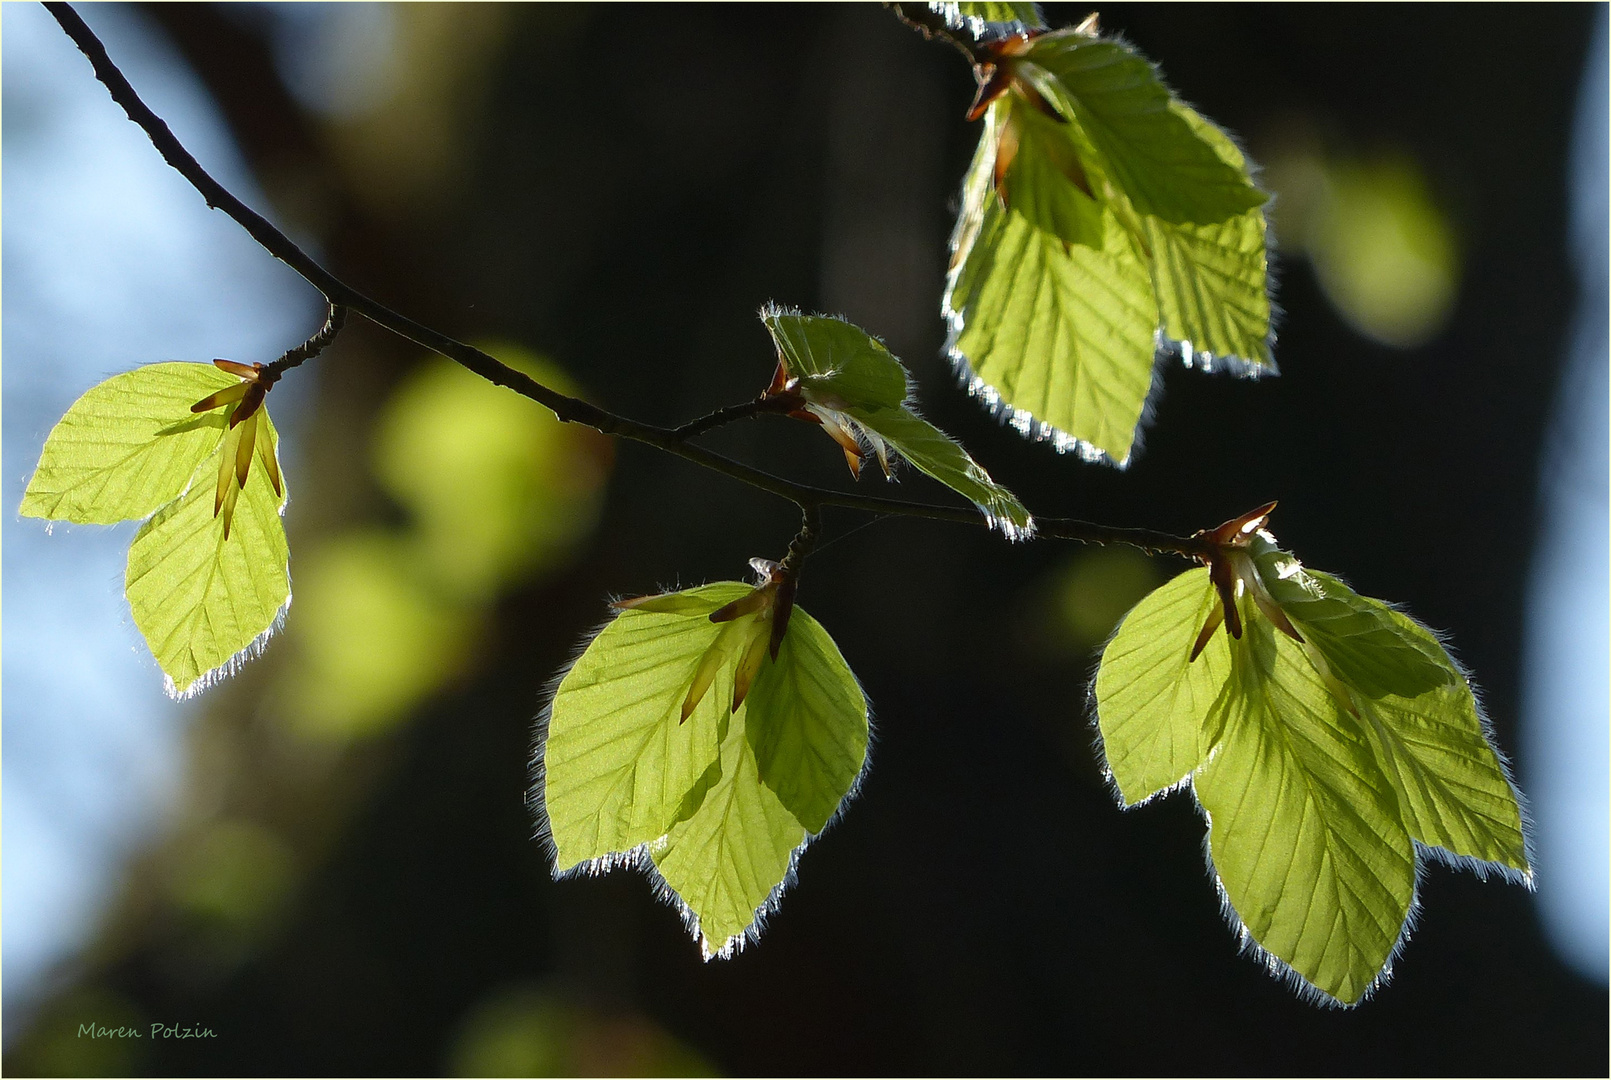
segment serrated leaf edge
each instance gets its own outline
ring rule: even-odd
[[[849,669],[867,708],[867,746],[860,769],[820,832],[806,832],[803,841],[792,850],[784,877],[758,906],[746,928],[713,948],[703,935],[699,917],[666,880],[655,865],[652,852],[667,841],[664,836],[622,852],[613,852],[578,863],[563,871],[557,869],[558,854],[546,808],[546,766],[544,757],[553,707],[561,683],[594,640],[618,617],[612,614],[580,638],[570,657],[544,685],[541,694],[542,705],[534,721],[530,753],[527,803],[534,822],[532,838],[542,846],[555,881],[603,875],[617,869],[639,870],[647,879],[657,899],[673,909],[701,951],[704,961],[731,959],[749,945],[757,945],[771,915],[778,909],[785,893],[796,883],[798,862],[810,843],[832,830],[860,792],[872,759],[877,734],[872,705],[853,670]],[[694,585],[662,591],[681,591],[701,587]]]

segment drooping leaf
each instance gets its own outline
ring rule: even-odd
[[[1413,899],[1418,842],[1462,866],[1531,883],[1518,796],[1491,741],[1470,685],[1435,637],[1409,617],[1302,566],[1262,531],[1242,538],[1233,584],[1242,636],[1232,639],[1208,570],[1190,570],[1153,592],[1128,615],[1104,653],[1095,688],[1102,749],[1122,802],[1131,805],[1190,776],[1193,792],[1209,820],[1213,871],[1245,939],[1269,954],[1274,965],[1335,1002],[1353,1005],[1386,975]],[[1285,619],[1303,641],[1278,630],[1271,619]],[[1195,661],[1188,658],[1199,641],[1207,642]]]
[[[1194,792],[1210,820],[1210,850],[1218,882],[1252,940],[1323,994],[1347,1006],[1359,1002],[1381,976],[1401,938],[1415,890],[1415,854],[1400,813],[1394,787],[1382,771],[1362,729],[1333,696],[1297,643],[1277,632],[1245,604],[1243,638],[1231,645],[1232,672],[1214,708],[1224,732],[1217,753],[1193,775]]]
[[[231,448],[219,440],[220,428],[211,428],[216,449],[195,468],[188,492],[160,509],[140,528],[130,547],[124,586],[135,622],[169,680],[171,692],[182,694],[204,688],[220,675],[227,674],[271,633],[290,600],[289,556],[281,514],[287,495],[275,491],[266,463],[277,459],[277,433],[266,411],[259,410],[261,430],[253,447],[256,464],[239,492],[228,540],[224,536],[224,515],[215,512],[216,495],[213,482]]]
[[[109,524],[148,516],[181,494],[202,460],[217,447],[227,422],[228,410],[193,414],[189,408],[207,395],[241,384],[239,380],[208,364],[170,362],[147,365],[103,381],[81,396],[50,432],[20,508],[21,515],[92,524]]]
[[[1216,634],[1195,662],[1188,659],[1200,628],[1219,600],[1204,568],[1182,573],[1149,595],[1129,613],[1103,652],[1095,689],[1100,706],[1098,716],[1106,765],[1125,805],[1134,805],[1180,782],[1202,763],[1213,741],[1208,732],[1209,714],[1229,672],[1229,638]]]
[[[1008,75],[996,79],[1003,92],[990,107],[964,191],[943,310],[951,327],[950,352],[975,393],[1008,415],[1020,431],[1091,459],[1126,464],[1152,387],[1157,340],[1177,341],[1189,365],[1246,375],[1273,374],[1263,205],[1268,196],[1253,184],[1247,162],[1228,137],[1170,94],[1149,62],[1124,45],[1079,29],[1042,34],[999,62]]]
[[[922,418],[907,403],[908,380],[904,367],[877,339],[842,319],[803,315],[770,308],[762,313],[797,392],[820,419],[866,435],[882,459],[891,447],[917,469],[972,501],[992,524],[1014,539],[1033,532],[1031,515],[1013,493],[995,481],[956,441]]]
[[[1153,358],[1159,314],[1149,272],[1134,235],[1120,224],[1109,205],[1102,208],[1101,248],[1069,243],[1003,207],[992,183],[996,136],[1005,107],[998,101],[986,114],[986,128],[965,189],[963,205],[952,241],[952,263],[942,307],[951,329],[947,352],[968,382],[969,391],[1002,412],[1025,435],[1051,440],[1060,451],[1077,450],[1085,459],[1127,463],[1152,383]]]
[[[742,583],[720,582],[673,595],[711,608],[683,613],[628,608],[596,636],[559,684],[550,712],[544,750],[544,792],[546,815],[560,873],[584,862],[627,851],[665,835],[678,816],[685,797],[717,760],[720,734],[730,715],[722,687],[731,690],[733,659],[726,661],[727,679],[715,678],[715,687],[683,723],[679,713],[702,657],[723,628],[701,617],[750,591]]]
[[[764,665],[747,700],[745,727],[761,779],[810,834],[820,833],[850,790],[865,764],[868,736],[867,706],[861,690],[834,642],[813,617],[795,609],[775,664]]]
[[[774,661],[768,652],[777,582],[756,587],[724,582],[618,604],[622,612],[596,636],[557,687],[539,752],[540,811],[554,846],[556,873],[634,863],[658,872],[696,930],[706,956],[726,955],[758,931],[758,922],[779,896],[800,850],[826,824],[852,790],[866,760],[868,728],[866,701],[836,646],[811,616],[795,606]]]

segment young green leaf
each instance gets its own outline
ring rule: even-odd
[[[888,475],[888,449],[893,449],[917,469],[974,502],[990,524],[1014,539],[1033,533],[1033,519],[1015,495],[997,482],[954,440],[919,416],[908,403],[909,382],[904,368],[882,343],[856,326],[837,318],[804,315],[769,307],[761,313],[778,349],[783,379],[770,393],[796,395],[800,413],[821,423],[843,446],[854,474],[859,472],[862,441],[869,442]]]
[[[544,750],[546,816],[559,872],[633,848],[665,835],[679,815],[684,799],[717,761],[722,731],[730,715],[721,687],[731,690],[733,658],[723,665],[729,673],[683,723],[677,715],[703,656],[722,629],[703,616],[750,591],[743,583],[723,582],[669,595],[691,602],[685,611],[630,609],[622,612],[597,635],[559,683],[552,706]]]
[[[764,666],[747,701],[745,729],[761,780],[810,834],[821,832],[851,789],[866,760],[868,733],[867,709],[863,693],[831,637],[809,614],[795,609],[775,664]]]
[[[729,956],[760,932],[759,922],[773,909],[792,876],[796,861],[809,839],[808,832],[761,780],[754,754],[741,726],[735,723],[723,743],[721,756],[722,778],[708,792],[697,811],[670,831],[663,843],[648,845],[655,870],[679,903],[706,959]]]
[[[1423,850],[1457,865],[1530,883],[1531,873],[1519,802],[1466,679],[1434,636],[1407,616],[1302,566],[1261,530],[1232,540],[1224,554],[1239,617],[1237,638],[1208,570],[1182,574],[1142,601],[1125,620],[1104,653],[1095,688],[1103,754],[1123,804],[1134,804],[1189,777],[1194,795],[1209,819],[1212,868],[1237,927],[1282,970],[1335,1003],[1354,1005],[1387,975],[1413,903],[1417,853]]]
[[[963,204],[952,240],[952,260],[942,307],[951,329],[947,351],[973,393],[1025,435],[1051,440],[1058,451],[1077,451],[1084,459],[1127,463],[1153,382],[1153,356],[1159,319],[1157,302],[1144,257],[1131,231],[1122,226],[1109,205],[1101,206],[1101,247],[1071,244],[1002,206],[993,183],[998,138],[1008,107],[999,102],[986,113],[985,130],[964,190]]]
[[[1122,43],[1071,31],[1057,31],[1034,38],[1023,60],[1028,77],[1069,122],[1077,125],[1096,152],[1095,169],[1110,180],[1138,214],[1173,224],[1214,224],[1262,206],[1269,198],[1253,184],[1245,169],[1229,162],[1186,116],[1191,111],[1172,96],[1151,63]]]
[[[1228,674],[1230,661],[1228,639],[1217,634],[1194,662],[1189,659],[1198,631],[1218,600],[1204,568],[1179,575],[1147,596],[1129,613],[1104,651],[1094,690],[1100,704],[1099,725],[1108,771],[1124,806],[1136,805],[1184,781],[1204,760],[1212,743],[1207,731],[1210,712]]]
[[[1253,942],[1285,964],[1308,985],[1345,1006],[1355,1004],[1382,978],[1402,937],[1415,892],[1415,856],[1392,788],[1360,727],[1340,705],[1297,644],[1254,615],[1253,605],[1244,602],[1244,635],[1231,646],[1232,672],[1214,708],[1223,731],[1216,754],[1193,775],[1193,789],[1210,823],[1210,852],[1217,883]]]
[[[768,305],[760,314],[792,379],[797,379],[800,392],[808,399],[839,407],[900,408],[910,396],[908,372],[881,341],[844,319],[805,315]]]
[[[775,578],[754,589],[731,581],[616,604],[621,613],[597,635],[559,683],[539,737],[534,802],[552,844],[556,875],[635,864],[658,874],[698,937],[707,957],[728,954],[758,932],[758,921],[778,900],[800,851],[848,798],[866,762],[868,719],[866,701],[834,643],[810,615],[794,607],[774,660],[769,652],[778,588]]]
[[[982,91],[985,129],[964,189],[943,310],[951,327],[950,354],[975,394],[1006,414],[1019,430],[1091,459],[1127,463],[1152,386],[1157,339],[1174,340],[1187,364],[1249,375],[1272,373],[1263,204],[1269,197],[1253,184],[1246,160],[1224,134],[1170,94],[1149,62],[1121,43],[1098,38],[1083,28],[1040,34],[1002,51]]]
[[[218,513],[213,479],[227,463],[234,481],[233,452],[214,427],[215,452],[199,464],[186,494],[163,507],[137,532],[129,551],[125,587],[134,620],[167,677],[170,692],[183,695],[204,689],[262,646],[290,603],[288,551],[281,513],[286,501],[283,484],[277,492],[270,474],[277,476],[277,433],[265,410],[258,410],[261,429],[251,452],[254,464],[237,496],[229,538],[225,539],[225,517]]]
[[[201,461],[218,446],[227,422],[227,410],[192,415],[189,408],[202,397],[240,384],[239,380],[208,364],[172,362],[147,365],[107,379],[81,396],[49,433],[38,465],[27,488],[20,509],[21,515],[91,524],[107,524],[146,517],[181,494]]]

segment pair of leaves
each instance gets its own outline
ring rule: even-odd
[[[991,525],[1014,540],[1033,534],[1033,518],[1015,495],[994,480],[958,443],[917,414],[910,401],[910,379],[904,367],[878,339],[842,319],[767,308],[761,316],[777,347],[788,393],[797,394],[816,419],[838,435],[857,470],[860,441],[867,441],[888,473],[888,455],[892,449],[918,470],[973,502]]]
[[[556,873],[601,872],[617,865],[638,865],[655,877],[678,904],[707,957],[729,955],[757,933],[759,921],[774,907],[800,854],[850,794],[866,762],[869,714],[863,693],[831,638],[810,615],[795,607],[775,659],[765,655],[742,702],[734,705],[734,685],[754,635],[768,633],[769,612],[746,613],[730,623],[713,623],[709,617],[754,592],[739,582],[721,582],[653,598],[623,611],[594,638],[557,686],[539,746],[537,805],[552,845]],[[707,684],[684,719],[683,712],[696,678]]]
[[[1414,905],[1418,852],[1530,883],[1531,873],[1517,798],[1467,679],[1430,631],[1379,601],[1360,596],[1329,575],[1308,572],[1261,534],[1251,547],[1257,582],[1279,604],[1303,642],[1276,630],[1246,593],[1239,598],[1243,635],[1215,635],[1194,662],[1189,658],[1200,628],[1221,602],[1205,568],[1186,572],[1154,592],[1129,614],[1103,654],[1096,685],[1098,719],[1108,772],[1127,806],[1188,782],[1210,825],[1210,869],[1245,943],[1254,943],[1278,969],[1331,1003],[1355,1004],[1388,975]]]
[[[1158,338],[1176,341],[1187,362],[1253,374],[1273,372],[1263,202],[1242,154],[1223,133],[1168,91],[1150,62],[1120,42],[1098,38],[1081,28],[1010,40],[1002,50],[986,89],[995,94],[964,189],[942,308],[951,329],[949,352],[975,394],[1007,415],[1016,428],[1090,459],[1127,464],[1152,387]]]
[[[147,517],[130,546],[125,586],[134,620],[167,677],[169,692],[179,695],[203,688],[265,640],[290,602],[288,551],[281,515],[286,500],[277,457],[277,433],[264,408],[229,430],[230,403],[196,415],[190,407],[208,396],[240,386],[239,380],[211,365],[173,362],[145,366],[101,382],[80,397],[51,431],[20,508],[22,515],[87,524],[108,524]],[[228,496],[235,500],[231,519],[219,513],[225,471],[234,486],[236,452],[248,423],[257,426],[245,482]]]

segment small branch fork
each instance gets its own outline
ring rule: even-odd
[[[800,507],[806,524],[784,559],[794,577],[820,532],[820,509],[831,506],[882,514],[977,525],[985,524],[976,510],[854,494],[797,483],[731,459],[688,441],[697,435],[744,418],[782,411],[781,406],[762,398],[721,409],[673,429],[634,421],[554,390],[473,347],[396,312],[340,280],[211,176],[144,102],[106,52],[105,47],[69,3],[47,2],[45,6],[92,65],[95,74],[132,121],[145,132],[164,159],[202,195],[209,208],[218,209],[238,223],[258,244],[321,292],[330,307],[325,325],[309,339],[263,369],[278,376],[317,355],[338,335],[350,311],[461,365],[485,379],[539,403],[564,422],[584,424],[608,435],[644,443],[792,502]],[[1207,561],[1213,548],[1201,535],[1185,537],[1147,529],[1114,528],[1072,519],[1037,519],[1038,535],[1095,544],[1120,544]],[[977,64],[976,50],[923,4],[893,4],[896,14],[928,36],[950,41]]]

